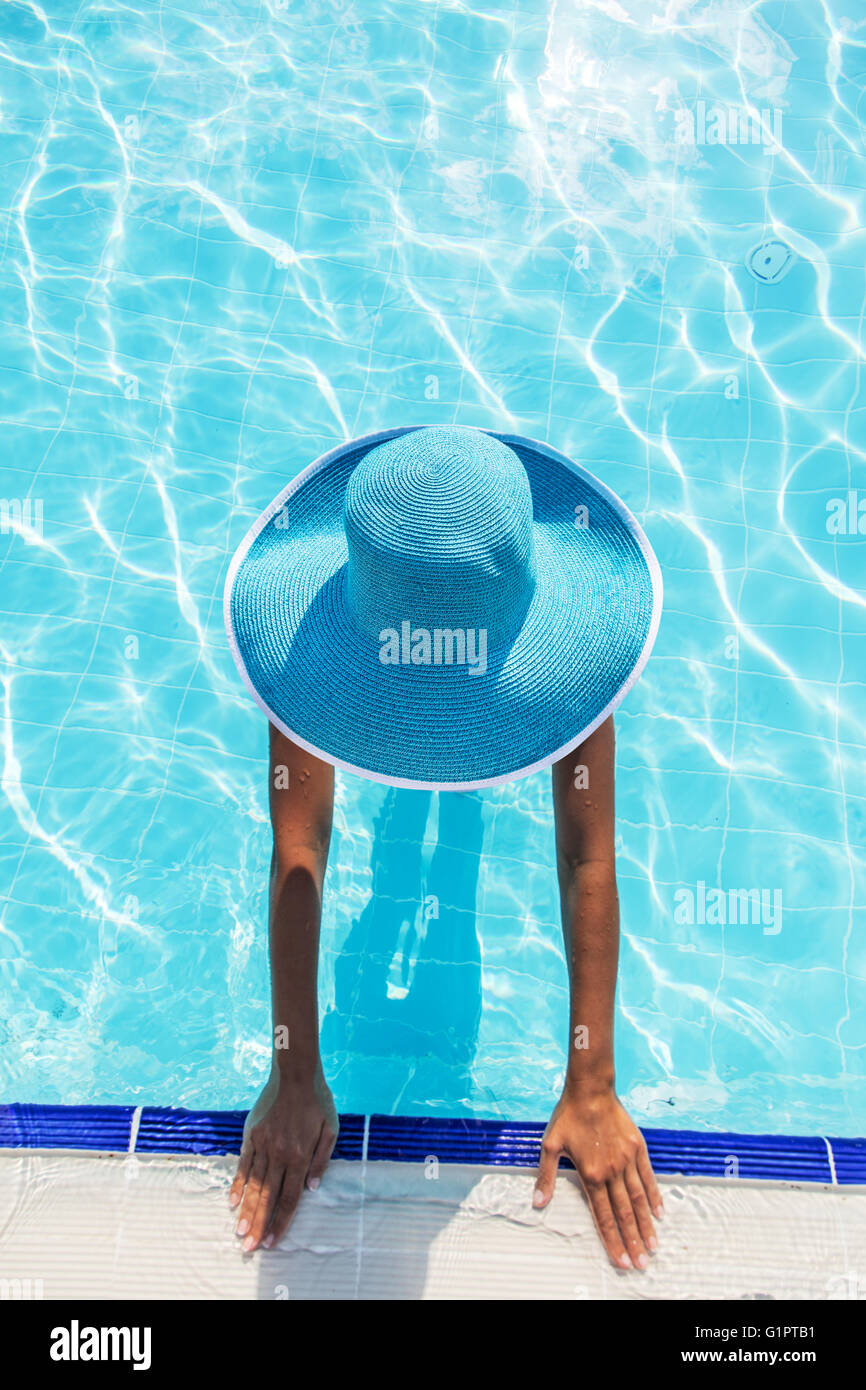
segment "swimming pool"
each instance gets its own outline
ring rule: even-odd
[[[291,476],[340,439],[400,423],[467,423],[549,439],[621,494],[649,535],[665,575],[665,613],[650,665],[618,716],[618,843],[623,932],[618,1040],[619,1089],[638,1122],[675,1128],[857,1134],[865,1127],[864,779],[863,412],[863,35],[852,6],[530,2],[476,10],[460,4],[242,3],[114,10],[77,3],[9,4],[0,16],[2,96],[2,561],[2,1087],[5,1100],[239,1107],[251,1100],[268,1064],[266,724],[238,683],[222,628],[221,593],[229,557],[254,518]],[[545,1119],[563,1071],[567,1013],[546,775],[469,795],[413,793],[340,777],[323,928],[321,991],[325,1064],[341,1111]]]

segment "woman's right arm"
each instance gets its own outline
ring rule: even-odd
[[[247,1118],[240,1161],[230,1194],[231,1205],[240,1208],[237,1232],[249,1252],[261,1244],[268,1248],[281,1238],[292,1219],[304,1187],[317,1188],[336,1141],[339,1120],[321,1067],[318,1033],[317,975],[322,894],[332,824],[334,768],[302,750],[270,725],[270,809],[273,832],[273,850],[270,879],[269,932],[272,990],[273,1052],[270,1077]]]

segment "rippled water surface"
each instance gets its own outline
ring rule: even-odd
[[[863,1133],[866,1044],[864,673],[866,664],[864,407],[863,85],[866,30],[854,1],[744,6],[731,0],[530,0],[510,8],[450,3],[97,4],[4,4],[0,17],[2,480],[0,675],[2,679],[2,1049],[5,1099],[241,1106],[267,1068],[266,723],[240,686],[223,633],[220,596],[229,556],[256,515],[297,471],[343,438],[405,422],[473,423],[549,439],[619,491],[648,531],[664,572],[666,608],[651,664],[618,715],[618,845],[623,928],[618,1049],[619,1088],[644,1124]],[[544,1118],[558,1091],[568,1027],[547,776],[471,796],[412,794],[341,777],[323,933],[322,1005],[325,1058],[341,1109]],[[700,887],[765,892],[770,921],[723,925],[702,911]]]

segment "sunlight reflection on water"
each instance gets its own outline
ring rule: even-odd
[[[223,635],[220,593],[229,556],[253,519],[292,475],[340,439],[401,422],[454,422],[515,429],[572,454],[621,494],[647,530],[665,573],[665,618],[649,669],[618,715],[618,850],[623,919],[618,1074],[638,1119],[653,1124],[862,1132],[864,1032],[864,607],[858,497],[866,495],[860,391],[863,297],[862,29],[826,6],[540,2],[476,12],[467,6],[324,3],[299,8],[225,1],[189,9],[6,5],[1,19],[3,187],[3,498],[40,501],[43,511],[4,514],[2,631],[4,904],[0,934],[7,1099],[243,1105],[261,1077],[267,1051],[265,726],[237,680]],[[542,1117],[556,1095],[568,1025],[546,776],[465,798],[400,792],[341,778],[323,937],[323,1038],[340,1108]],[[699,884],[782,891],[782,929],[675,920],[675,892]],[[708,112],[776,112],[781,141],[706,143]],[[785,278],[759,285],[745,266],[750,249],[774,238],[797,256]]]

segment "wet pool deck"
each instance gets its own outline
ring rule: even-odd
[[[305,1195],[293,1226],[278,1250],[243,1255],[226,1194],[235,1163],[231,1156],[145,1156],[16,1149],[0,1151],[0,1228],[3,1232],[2,1276],[7,1298],[29,1289],[48,1299],[508,1299],[845,1299],[866,1297],[866,1189],[808,1184],[662,1177],[667,1213],[659,1227],[660,1249],[646,1273],[620,1273],[609,1264],[600,1247],[574,1175],[561,1172],[554,1198],[544,1214],[532,1210],[533,1173],[529,1170],[441,1164],[436,1175],[418,1163],[334,1161],[317,1193]]]

